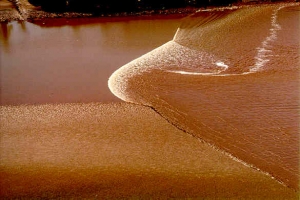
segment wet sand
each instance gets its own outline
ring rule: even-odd
[[[66,104],[30,106],[1,106],[1,152],[1,191],[0,195],[2,199],[11,198],[104,198],[111,199],[122,198],[147,199],[151,198],[160,199],[177,198],[212,199],[297,199],[297,193],[264,174],[237,162],[206,144],[174,127],[150,108],[127,103],[114,103],[108,104],[91,103],[87,104]]]
[[[208,145],[174,127],[150,108],[127,103],[107,103],[65,104],[66,100],[49,102],[50,96],[42,96],[47,97],[45,101],[36,101],[44,105],[0,106],[0,113],[0,183],[1,187],[0,194],[0,199],[28,199],[47,198],[56,199],[61,198],[68,199],[72,198],[127,199],[168,199],[172,198],[211,199],[298,199],[298,193],[264,174],[240,163],[227,156]],[[4,12],[13,12],[17,16],[17,12],[8,9]],[[37,96],[24,92],[33,98]],[[43,104],[50,103],[61,102],[61,104]],[[101,86],[99,90],[108,90]],[[25,99],[26,103],[34,101]],[[83,96],[87,103],[87,95]],[[110,97],[104,94],[102,98]],[[4,13],[2,9],[0,16]]]

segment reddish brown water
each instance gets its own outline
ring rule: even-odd
[[[212,12],[200,12],[186,19],[177,32],[173,40],[124,66],[113,74],[108,85],[114,93],[123,100],[151,106],[171,123],[244,163],[266,173],[287,185],[297,189],[299,182],[299,48],[299,37],[300,33],[299,24],[300,9],[299,4],[277,4]]]
[[[223,13],[217,12],[207,13],[203,16],[198,14],[186,20],[176,34],[174,40],[124,67],[112,76],[110,87],[115,94],[124,100],[151,106],[174,125],[242,163],[262,171],[288,186],[297,190],[299,178],[299,22],[299,6],[274,6],[256,7]],[[107,88],[107,80],[110,74],[120,66],[171,39],[180,20],[167,19],[167,20],[141,20],[102,22],[69,22],[51,21],[42,22],[37,25],[29,23],[17,23],[1,24],[1,105],[54,103],[64,102],[118,101]],[[27,129],[39,132],[35,125],[41,125],[38,113],[36,123]],[[75,112],[68,112],[67,120]],[[49,142],[49,149],[53,149],[52,144],[58,144]],[[112,117],[119,114],[112,111]],[[58,126],[58,133],[63,126]],[[26,122],[29,118],[21,118]],[[95,122],[92,114],[91,121]],[[17,124],[18,130],[23,131]],[[73,129],[68,127],[67,132]]]
[[[104,102],[119,101],[119,99],[112,95],[107,86],[107,81],[110,75],[119,67],[171,39],[180,23],[179,17],[172,18],[148,19],[139,20],[131,18],[109,19],[54,19],[32,23],[27,22],[17,23],[19,22],[2,23],[0,33],[1,101],[1,105],[36,104],[47,103],[88,102]]]

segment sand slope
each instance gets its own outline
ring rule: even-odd
[[[0,175],[1,185],[0,198],[73,198],[106,198],[110,199],[123,198],[147,199],[152,198],[165,199],[169,198],[220,199],[297,199],[297,193],[258,171],[247,167],[174,127],[151,109],[146,107],[126,103],[110,104],[92,103],[88,104],[69,104],[26,106],[2,106],[0,111],[1,155]]]

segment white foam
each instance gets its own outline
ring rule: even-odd
[[[171,70],[167,70],[167,72],[175,73],[179,74],[188,75],[213,75],[216,73],[203,73],[191,72],[185,71]]]
[[[271,16],[271,27],[269,30],[269,34],[257,49],[257,53],[255,57],[255,64],[251,66],[249,71],[238,73],[240,74],[233,74],[225,73],[230,66],[215,56],[207,52],[195,50],[181,45],[174,41],[170,41],[163,45],[123,66],[115,72],[113,74],[109,79],[109,87],[113,94],[126,101],[133,101],[135,100],[130,100],[126,94],[127,86],[127,81],[131,78],[139,74],[155,69],[159,69],[168,72],[186,75],[217,76],[222,76],[245,75],[255,73],[260,70],[269,62],[272,55],[271,44],[272,41],[276,40],[278,32],[281,28],[277,21],[278,14],[279,10],[289,5],[281,4],[281,6],[274,10]],[[177,30],[175,37],[178,32]]]
[[[270,60],[268,57],[270,57],[272,52],[271,47],[271,42],[276,40],[278,31],[281,29],[281,28],[277,21],[278,14],[279,10],[286,6],[280,6],[279,8],[274,11],[271,17],[271,26],[269,34],[261,44],[261,46],[259,47],[257,47],[257,53],[255,57],[255,65],[250,68],[249,72],[256,72],[262,69]]]
[[[214,73],[200,73],[196,72],[184,71],[168,70],[168,72],[175,73],[177,73],[187,75],[201,75],[222,76],[243,75],[251,74],[261,70],[270,60],[270,57],[272,57],[271,43],[277,39],[277,35],[279,30],[281,30],[281,26],[278,24],[277,19],[279,10],[280,10],[288,5],[283,5],[273,11],[271,18],[271,27],[269,31],[269,35],[262,41],[261,46],[260,46],[256,48],[257,52],[256,56],[255,57],[255,65],[251,66],[249,71],[238,74],[229,74],[221,73],[226,71],[229,67],[228,65],[227,65],[223,62],[219,61],[215,63],[218,66],[223,68],[222,70],[218,70]]]
[[[138,58],[123,66],[113,73],[108,82],[108,86],[112,93],[121,99],[127,101],[133,102],[135,100],[130,100],[128,95],[126,95],[127,85],[128,80],[138,75],[143,73],[148,72],[154,69],[158,69],[175,73],[200,75],[211,75],[218,74],[226,70],[229,67],[224,62],[219,60],[213,55],[204,51],[194,50],[179,44],[174,41],[169,41],[163,45],[144,55]]]
[[[215,72],[193,72],[178,70],[165,70],[168,72],[180,74],[187,75],[216,75],[220,74],[220,73],[225,71],[230,67],[223,62],[219,61],[218,61],[215,63],[216,67],[214,71]]]
[[[228,69],[229,66],[224,63],[224,62],[219,61],[215,63],[217,66],[225,68],[225,70]]]

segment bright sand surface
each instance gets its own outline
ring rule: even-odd
[[[0,112],[1,124],[0,128],[1,138],[0,152],[1,156],[0,172],[1,188],[0,195],[1,199],[10,198],[83,198],[116,199],[120,198],[133,199],[167,199],[171,198],[218,199],[297,199],[297,192],[279,183],[270,177],[235,160],[173,126],[150,108],[127,103],[114,103],[108,104],[90,103],[88,104],[65,104],[29,106],[2,106]]]

